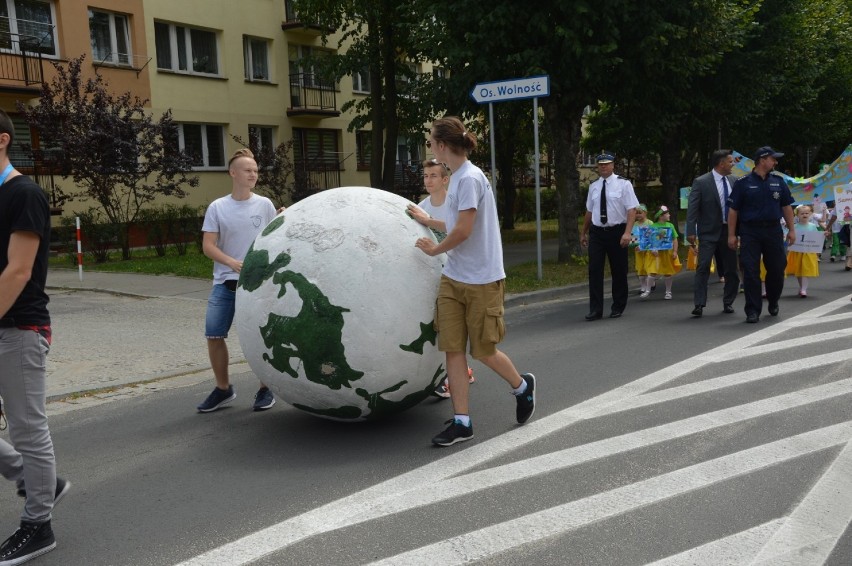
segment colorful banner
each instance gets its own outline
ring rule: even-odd
[[[795,178],[776,171],[774,174],[781,176],[790,188],[793,198],[797,204],[813,203],[818,196],[823,202],[832,200],[836,186],[849,184],[852,180],[852,145],[849,145],[843,152],[827,169],[810,178]],[[735,162],[733,174],[739,177],[749,174],[754,166],[753,160],[744,156],[734,150],[733,154]]]
[[[848,224],[852,223],[852,184],[848,184],[835,187],[833,199],[835,202],[835,213],[837,217],[837,222],[844,224]]]

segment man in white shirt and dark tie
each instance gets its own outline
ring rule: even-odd
[[[711,157],[712,170],[698,177],[694,181],[689,195],[687,216],[686,239],[694,249],[698,240],[698,260],[694,281],[694,308],[691,314],[695,317],[701,317],[707,301],[707,292],[711,261],[715,254],[722,258],[721,265],[716,266],[719,273],[724,276],[723,312],[729,314],[734,312],[733,303],[738,293],[740,279],[737,270],[737,252],[729,248],[727,242],[728,229],[727,225],[728,207],[727,201],[735,178],[731,174],[734,162],[731,150],[715,150]]]
[[[613,173],[615,156],[609,152],[602,152],[596,159],[600,178],[589,185],[585,217],[580,236],[581,245],[589,249],[589,287],[590,311],[585,317],[587,321],[597,320],[603,317],[603,286],[605,260],[609,261],[612,280],[612,304],[609,318],[619,318],[625,309],[628,295],[628,247],[635,218],[635,209],[639,204],[631,182]]]

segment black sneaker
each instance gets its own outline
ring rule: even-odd
[[[521,394],[516,396],[517,406],[516,413],[517,423],[522,424],[528,421],[533,414],[535,409],[535,376],[530,373],[521,374],[521,376],[527,384],[526,390]]]
[[[472,423],[469,427],[464,425],[460,422],[452,419],[445,422],[445,424],[449,423],[449,427],[432,439],[432,443],[439,446],[449,446],[459,442],[467,441],[473,438]]]
[[[56,480],[56,484],[54,504],[55,505],[65,496],[70,489],[71,485],[71,482],[57,476]],[[26,491],[24,487],[17,490],[17,495],[26,499]]]
[[[447,379],[443,379],[435,388],[432,393],[435,396],[441,399],[449,399],[451,395],[449,389]]]
[[[221,406],[234,400],[236,396],[233,386],[229,386],[227,390],[223,391],[216,386],[203,403],[197,406],[198,412],[205,413],[214,411],[220,408]]]
[[[271,408],[276,402],[274,396],[268,387],[261,387],[256,394],[253,406],[253,411],[263,411]]]
[[[0,566],[12,566],[21,564],[48,552],[56,547],[55,538],[49,521],[42,523],[33,523],[21,521],[20,526],[0,547]]]

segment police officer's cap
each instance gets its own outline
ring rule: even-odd
[[[596,162],[599,164],[614,163],[615,157],[613,153],[606,151],[602,151],[596,158]]]
[[[753,161],[757,162],[762,158],[770,156],[777,159],[783,157],[785,153],[776,152],[772,147],[768,146],[764,146],[757,149],[754,155]]]

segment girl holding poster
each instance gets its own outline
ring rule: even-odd
[[[668,207],[664,205],[655,213],[655,221],[652,226],[654,236],[648,264],[649,277],[665,276],[665,290],[664,300],[672,300],[672,276],[680,271],[682,267],[678,258],[678,233],[675,227],[670,221],[671,216]],[[641,297],[648,297],[644,293]]]
[[[644,204],[640,204],[635,210],[635,220],[632,231],[632,236],[630,247],[634,247],[634,265],[640,285],[640,295],[645,296],[650,293],[652,283],[648,278],[648,259],[650,252],[645,249],[640,244],[641,239],[643,241],[642,232],[647,229],[653,224],[647,217],[647,208]]]
[[[789,247],[787,255],[787,266],[784,274],[796,276],[799,283],[799,298],[807,298],[808,278],[819,276],[817,253],[797,250],[797,242]],[[798,237],[806,232],[818,232],[818,226],[811,222],[812,208],[808,205],[801,205],[796,208],[796,224],[795,229]],[[800,236],[800,240],[810,239],[805,236]]]

